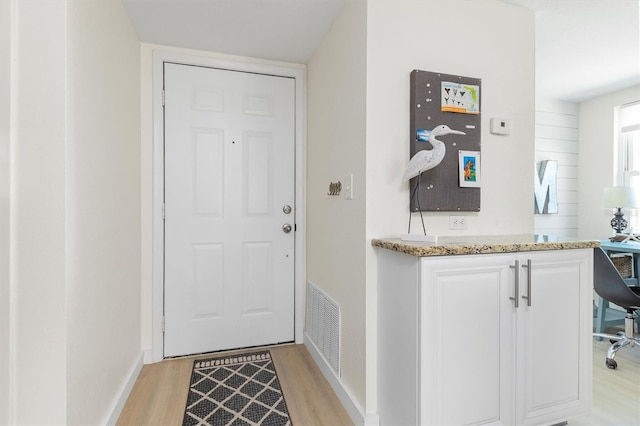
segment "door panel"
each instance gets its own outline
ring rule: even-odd
[[[294,233],[283,233],[283,223],[293,223],[294,213],[285,214],[282,205],[294,205],[294,148],[295,114],[294,79],[175,64],[165,64],[165,323],[164,356],[175,356],[290,341],[294,341]]]
[[[585,360],[586,353],[591,353],[592,307],[591,250],[562,250],[543,252],[527,252],[520,255],[522,265],[531,260],[530,280],[524,268],[521,274],[521,295],[530,299],[522,299],[517,357],[519,366],[517,370],[519,402],[517,423],[525,425],[544,424],[553,424],[587,411],[590,403],[589,371],[592,367],[591,362]]]
[[[223,246],[220,244],[195,244],[193,248],[194,271],[195,281],[195,316],[199,318],[214,317],[218,317],[223,313],[222,305],[223,299],[215,296],[222,293],[224,264],[223,263]]]
[[[444,425],[502,425],[513,424],[513,397],[515,386],[512,376],[513,362],[514,323],[515,313],[509,300],[514,290],[513,272],[510,267],[514,262],[515,256],[508,254],[428,257],[422,259],[421,278],[422,282],[421,335],[421,384],[421,424]]]
[[[271,297],[273,289],[272,273],[270,273],[272,261],[273,245],[269,243],[245,243],[243,246],[243,264],[247,266],[243,281],[243,313],[248,314],[265,313],[272,312],[273,308]]]
[[[273,145],[269,134],[252,132],[244,135],[245,145],[243,163],[243,168],[245,175],[245,184],[243,187],[243,198],[246,208],[245,215],[267,215],[272,211],[273,201],[273,190],[272,183],[273,179],[271,175],[273,159]]]
[[[193,200],[195,203],[194,210],[199,215],[205,215],[220,216],[224,208],[223,204],[224,182],[224,132],[217,130],[195,129],[195,138],[194,157],[192,161],[194,173],[194,183],[195,195]]]

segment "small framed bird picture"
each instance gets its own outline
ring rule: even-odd
[[[480,178],[481,174],[480,159],[480,151],[467,151],[461,150],[458,152],[459,156],[459,187],[480,187]]]

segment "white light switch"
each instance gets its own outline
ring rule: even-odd
[[[498,135],[510,135],[511,126],[510,119],[504,118],[494,117],[490,119],[490,133]]]
[[[344,198],[347,200],[352,200],[353,198],[353,174],[349,174],[345,179],[343,185],[343,190]]]

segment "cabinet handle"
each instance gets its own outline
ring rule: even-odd
[[[519,279],[520,265],[519,260],[515,260],[515,267],[514,265],[510,265],[510,269],[511,268],[515,269],[515,297],[509,297],[509,299],[514,301],[514,307],[517,308],[519,307],[519,286],[520,288]]]
[[[527,306],[531,308],[531,292],[532,270],[532,266],[531,268],[532,263],[531,259],[528,259],[526,265],[523,265],[524,268],[527,268],[527,296],[522,295],[522,298],[527,300]]]

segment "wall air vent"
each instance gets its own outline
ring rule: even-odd
[[[336,302],[332,300],[321,290],[310,282],[307,283],[306,312],[306,333],[338,377],[340,376],[340,339],[341,319],[340,308]]]

